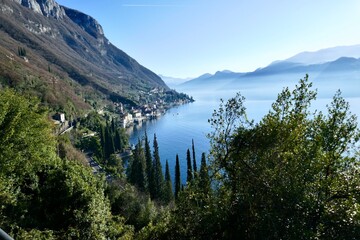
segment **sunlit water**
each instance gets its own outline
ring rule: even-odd
[[[249,119],[254,119],[257,123],[270,109],[272,104],[281,90],[287,86],[292,90],[297,82],[304,75],[292,75],[290,76],[276,76],[263,78],[249,79],[240,83],[217,86],[210,86],[201,90],[194,88],[189,89],[183,88],[177,89],[192,96],[197,100],[193,103],[181,106],[168,110],[166,114],[155,120],[144,123],[129,130],[131,143],[135,144],[138,140],[143,138],[146,130],[151,144],[155,133],[158,141],[160,156],[163,168],[165,167],[165,161],[168,160],[172,178],[174,178],[174,173],[176,154],[180,157],[181,178],[185,183],[186,175],[186,151],[191,148],[192,138],[195,143],[196,159],[199,167],[202,152],[209,153],[209,139],[205,136],[213,130],[208,122],[214,110],[219,108],[220,98],[226,100],[235,96],[238,91],[247,98],[245,104]],[[309,79],[314,82],[314,88],[318,89],[318,98],[312,105],[312,110],[320,110],[326,113],[326,105],[330,103],[337,89],[342,89],[342,94],[350,104],[352,113],[360,117],[360,79],[356,77],[348,78],[342,74],[340,75],[322,76],[316,75]],[[288,79],[294,79],[289,82]]]

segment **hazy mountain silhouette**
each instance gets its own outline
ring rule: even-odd
[[[234,84],[255,81],[256,78],[264,78],[264,77],[294,74],[298,76],[303,76],[306,74],[317,76],[322,75],[328,75],[334,72],[346,72],[348,76],[352,76],[348,74],[360,74],[360,46],[359,44],[354,46],[342,47],[337,47],[325,49],[314,52],[306,52],[295,55],[295,56],[283,61],[275,61],[269,65],[263,68],[259,68],[253,72],[239,73],[228,71],[219,71],[212,75],[211,74],[207,74],[183,83],[179,88],[181,89],[186,88],[204,88],[208,86],[226,88],[231,88]],[[336,59],[324,62],[323,61],[327,59],[333,59],[334,57],[338,57]],[[348,57],[351,56],[359,56],[359,57]]]

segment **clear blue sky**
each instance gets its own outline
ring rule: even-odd
[[[226,69],[238,72],[251,71],[259,67],[263,67],[275,60],[282,60],[303,51],[311,51],[334,46],[360,44],[360,0],[354,0],[238,0],[89,0],[56,0],[62,5],[79,10],[94,17],[102,26],[108,39],[115,45],[133,57],[141,64],[158,74],[175,77],[196,77],[204,73],[213,73],[218,70]]]

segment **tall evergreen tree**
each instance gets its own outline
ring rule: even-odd
[[[133,156],[133,160],[131,164],[130,169],[129,182],[135,185],[140,189],[138,190],[144,191],[146,190],[146,186],[145,165],[145,157],[143,148],[140,140],[138,140],[138,143],[135,148]]]
[[[187,151],[187,182],[191,182],[193,178],[192,166],[191,161],[191,156],[189,148]]]
[[[105,151],[106,153],[105,146],[106,146],[105,141],[106,143],[105,134],[105,129],[104,125],[101,125],[100,128],[100,140],[102,152],[102,154],[101,154],[103,159],[105,159]]]
[[[121,151],[125,148],[128,143],[127,135],[126,134],[122,128],[119,127],[115,129],[114,135],[114,139],[115,151]]]
[[[115,153],[114,140],[111,130],[111,126],[108,124],[106,124],[105,133],[105,158],[107,159],[109,158],[111,154]]]
[[[114,118],[112,118],[111,121],[111,132],[114,133],[115,133],[116,129],[116,123]]]
[[[154,190],[153,189],[155,188],[153,172],[153,164],[151,151],[149,142],[146,130],[145,133],[145,151],[146,169],[146,174],[148,186],[147,187],[149,193],[152,194]]]
[[[193,159],[193,163],[194,177],[196,176],[197,168],[196,157],[194,144],[194,140],[192,138],[192,151]]]
[[[166,166],[165,177],[165,181],[163,193],[163,201],[166,203],[170,203],[173,199],[174,197],[172,189],[172,185],[170,173],[169,167],[168,160],[166,160]]]
[[[175,172],[175,198],[177,199],[179,193],[181,189],[181,181],[180,170],[179,157],[177,153],[176,157]]]
[[[206,157],[204,152],[203,151],[201,158],[201,164],[199,174],[199,189],[206,194],[208,194],[210,191],[210,178],[208,172],[206,161]]]
[[[121,151],[123,149],[121,135],[120,131],[121,131],[120,129],[116,129],[114,133],[114,143],[115,151]]]
[[[153,153],[153,168],[154,184],[154,188],[152,194],[152,198],[160,200],[162,193],[164,182],[164,177],[162,172],[162,168],[160,160],[159,151],[156,135],[157,134],[154,134],[154,138],[153,147],[154,148]]]

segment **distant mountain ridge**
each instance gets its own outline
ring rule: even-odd
[[[342,57],[360,58],[360,43],[359,45],[347,46],[341,46],[323,49],[317,51],[311,52],[304,52],[297,54],[296,55],[285,60],[285,61],[290,62],[305,64],[309,65],[310,64],[317,64],[334,61]]]
[[[246,73],[238,73],[227,70],[222,70],[224,71],[218,71],[214,74],[207,73],[202,75],[198,77],[188,81],[182,84],[182,86],[190,84],[202,83],[203,82],[210,83],[214,82],[227,80],[231,79],[235,79],[239,78],[245,74]]]
[[[360,45],[356,45],[352,46],[345,46],[329,48],[313,52],[306,52],[300,53],[283,61],[276,61],[263,68],[259,68],[252,72],[238,73],[227,70],[219,71],[214,74],[205,74],[181,84],[181,87],[186,88],[203,84],[208,85],[214,84],[223,86],[232,84],[248,78],[269,76],[283,74],[292,74],[299,73],[304,75],[307,73],[319,73],[324,74],[336,71],[343,71],[359,73],[360,75]]]
[[[110,43],[106,37],[100,24],[92,17],[78,11],[59,5],[55,0],[0,0],[0,60],[4,59],[0,64],[2,74],[14,66],[14,61],[28,71],[30,75],[53,77],[63,79],[68,77],[85,88],[81,88],[83,92],[90,91],[92,95],[97,95],[101,98],[111,98],[112,100],[126,102],[135,104],[138,100],[140,91],[149,91],[154,88],[169,89],[162,79],[154,73],[141,65],[134,59]],[[12,62],[5,56],[16,55],[19,48],[26,50],[27,63],[20,61],[16,56]],[[73,92],[74,97],[81,101],[82,94]],[[8,81],[8,76],[0,77],[0,84],[2,78],[5,85]],[[64,87],[68,83],[64,82],[59,83]],[[43,80],[43,84],[49,84]],[[14,72],[8,73],[14,75]]]
[[[159,74],[159,78],[160,76],[162,80],[170,87],[174,87],[183,83],[187,81],[191,80],[191,78],[184,78],[170,77]]]

